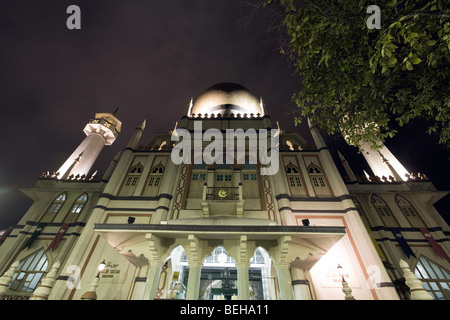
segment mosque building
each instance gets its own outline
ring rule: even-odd
[[[209,88],[189,104],[187,111],[171,131],[154,135],[148,142],[140,140],[146,125],[145,120],[136,128],[125,149],[113,159],[103,175],[92,172],[94,163],[104,146],[112,144],[121,132],[121,122],[114,113],[97,113],[84,128],[86,137],[56,172],[43,172],[33,187],[22,190],[34,202],[18,224],[3,237],[0,247],[0,299],[99,300],[142,300],[165,299],[207,300],[389,300],[410,299],[413,291],[407,281],[413,277],[420,280],[423,295],[436,300],[450,300],[450,228],[432,205],[448,193],[438,191],[425,175],[412,175],[385,146],[377,152],[362,144],[363,154],[372,171],[358,176],[341,153],[339,163],[335,162],[317,127],[308,123],[315,147],[310,147],[299,134],[282,130],[273,124],[262,99],[256,97],[243,86],[233,83],[220,83]]]

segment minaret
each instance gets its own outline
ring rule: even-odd
[[[127,149],[135,150],[137,146],[144,131],[146,124],[146,119],[144,119],[142,123],[136,128],[131,139],[130,140],[126,148]]]
[[[309,129],[314,142],[319,153],[323,167],[327,174],[330,184],[334,186],[334,190],[335,195],[339,195],[348,194],[348,190],[347,190],[340,174],[329,151],[321,134],[317,125],[312,122],[309,118],[307,118]]]
[[[112,113],[96,113],[95,118],[90,120],[83,130],[86,135],[86,137],[71,155],[59,169],[58,174],[59,179],[66,178],[72,175],[87,176],[93,164],[105,145],[110,145],[114,142],[121,130],[121,123],[115,116],[116,111]]]
[[[351,182],[357,181],[356,177],[353,171],[347,161],[342,154],[338,150],[338,155],[345,170],[348,177]]]
[[[379,151],[374,150],[370,147],[370,143],[367,142],[359,144],[361,152],[369,165],[374,175],[380,177],[386,176],[385,177],[393,176],[397,182],[406,181],[409,173],[406,169],[397,159],[383,143]]]

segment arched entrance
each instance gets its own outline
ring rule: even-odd
[[[198,300],[230,300],[237,299],[238,295],[238,275],[235,259],[229,255],[224,247],[218,246],[213,250],[212,254],[204,259],[200,275],[200,283],[198,295]],[[250,300],[262,300],[273,299],[274,282],[272,275],[272,262],[265,250],[261,248],[257,248],[253,256],[250,260],[248,269]],[[180,273],[182,276],[179,286],[186,289],[189,276],[189,267],[187,258],[183,253],[180,259]]]
[[[228,255],[226,251],[223,247],[219,246],[213,250],[212,255],[205,258],[203,262],[200,279],[199,300],[231,300],[237,298],[237,278],[236,261],[232,257]]]

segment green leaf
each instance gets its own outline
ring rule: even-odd
[[[414,54],[409,60],[410,60],[412,64],[418,64],[422,61],[421,60],[418,56]]]
[[[388,59],[387,64],[390,68],[391,67],[395,65],[397,61],[398,60],[394,57],[390,57],[392,58]]]
[[[390,7],[394,7],[397,3],[397,1],[396,0],[393,0],[389,1],[387,4],[386,2],[386,6]]]
[[[395,45],[396,44],[390,43],[386,45],[388,46],[387,47],[391,52],[395,52],[395,50],[399,47]]]
[[[412,64],[408,61],[406,61],[406,69],[410,71],[414,69],[413,68]]]
[[[450,128],[448,124],[450,105],[450,87],[448,86],[450,38],[450,22],[444,16],[449,12],[446,3],[450,0],[431,0],[427,2],[391,0],[381,1],[385,27],[378,31],[369,32],[365,23],[358,23],[354,16],[361,18],[360,11],[370,2],[349,0],[326,1],[310,0],[301,1],[305,6],[294,6],[295,0],[261,0],[279,4],[285,30],[285,55],[295,68],[296,74],[301,75],[302,88],[293,98],[299,109],[298,118],[314,116],[317,123],[327,132],[336,132],[337,128],[342,128],[349,137],[349,141],[354,144],[362,140],[375,143],[389,137],[392,130],[386,127],[400,117],[403,126],[417,119],[430,120],[431,125],[436,124],[435,136],[439,136],[439,141],[450,149]],[[345,126],[340,122],[345,114],[349,116]],[[366,125],[369,120],[374,126]],[[355,115],[355,105],[359,108]],[[442,4],[442,9],[437,4]]]

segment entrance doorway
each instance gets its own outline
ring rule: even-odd
[[[230,300],[237,299],[238,295],[238,290],[236,262],[232,257],[228,255],[226,251],[223,247],[219,246],[213,252],[211,256],[205,258],[200,276],[200,283],[198,297],[199,300]],[[268,279],[264,279],[266,274],[265,269],[265,262],[260,252],[256,250],[254,255],[250,261],[249,274],[249,283],[250,299],[255,300],[261,300],[265,299],[265,290],[268,291]],[[187,263],[183,267],[183,287],[187,287],[187,283],[189,276],[189,267]]]

